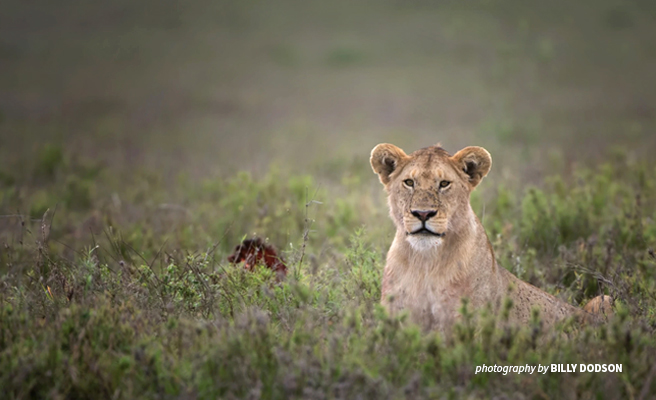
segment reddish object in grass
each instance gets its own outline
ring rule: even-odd
[[[254,238],[250,239],[246,239],[240,244],[236,246],[232,254],[228,257],[228,261],[234,264],[244,262],[244,268],[252,272],[256,265],[263,265],[275,272],[276,276],[279,281],[285,278],[287,273],[287,268],[282,258],[277,253],[276,249],[271,245],[267,244],[259,238]]]

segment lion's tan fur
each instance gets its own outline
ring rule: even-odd
[[[398,229],[387,256],[382,285],[382,304],[392,314],[402,311],[408,311],[411,319],[428,329],[447,330],[458,319],[462,298],[468,298],[472,309],[479,309],[489,304],[497,310],[506,296],[512,298],[514,306],[510,312],[510,322],[527,323],[533,307],[539,308],[542,320],[548,325],[569,316],[577,316],[586,319],[594,314],[610,312],[609,297],[605,295],[605,306],[602,297],[593,299],[585,310],[574,307],[519,279],[497,264],[492,247],[481,223],[471,208],[469,198],[471,192],[489,172],[492,158],[484,148],[468,147],[452,156],[438,146],[429,147],[407,155],[399,148],[390,144],[381,144],[372,149],[371,164],[387,191],[390,215]],[[422,221],[430,213],[431,217]]]

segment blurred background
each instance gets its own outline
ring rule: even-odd
[[[378,142],[391,142],[409,151],[439,142],[452,153],[467,145],[482,145],[492,152],[496,173],[533,179],[553,167],[600,161],[619,146],[638,156],[652,154],[656,144],[656,4],[647,0],[619,1],[381,0],[161,1],[4,0],[0,8],[0,155],[3,165],[15,167],[49,143],[115,168],[148,167],[169,175],[184,173],[191,177],[211,176],[219,171],[249,170],[258,174],[275,164],[280,168],[319,174],[346,162],[368,170],[368,153]]]

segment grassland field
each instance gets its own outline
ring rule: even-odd
[[[656,8],[648,1],[407,1],[166,1],[58,2],[6,0],[0,6],[0,398],[13,399],[135,399],[291,399],[478,398],[647,399],[656,397],[656,168],[653,157],[656,146]],[[579,327],[569,321],[547,331],[536,314],[528,327],[502,328],[505,313],[475,312],[463,304],[463,319],[451,337],[421,331],[403,317],[391,318],[379,306],[382,268],[394,231],[381,185],[369,166],[369,152],[379,142],[391,142],[409,151],[439,142],[452,153],[467,145],[481,145],[492,153],[493,170],[472,195],[472,206],[487,230],[499,263],[521,278],[576,306],[603,292],[616,298],[616,314],[606,325]],[[290,270],[286,281],[278,285],[265,267],[251,273],[225,259],[240,240],[257,235],[279,248]],[[474,374],[480,365],[623,364],[622,373]]]

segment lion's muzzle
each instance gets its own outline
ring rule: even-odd
[[[437,211],[433,210],[411,210],[411,215],[415,217],[409,224],[405,223],[409,229],[407,229],[407,235],[422,235],[442,237],[446,234],[443,229],[439,229],[443,224],[434,219],[430,220],[437,215]]]

